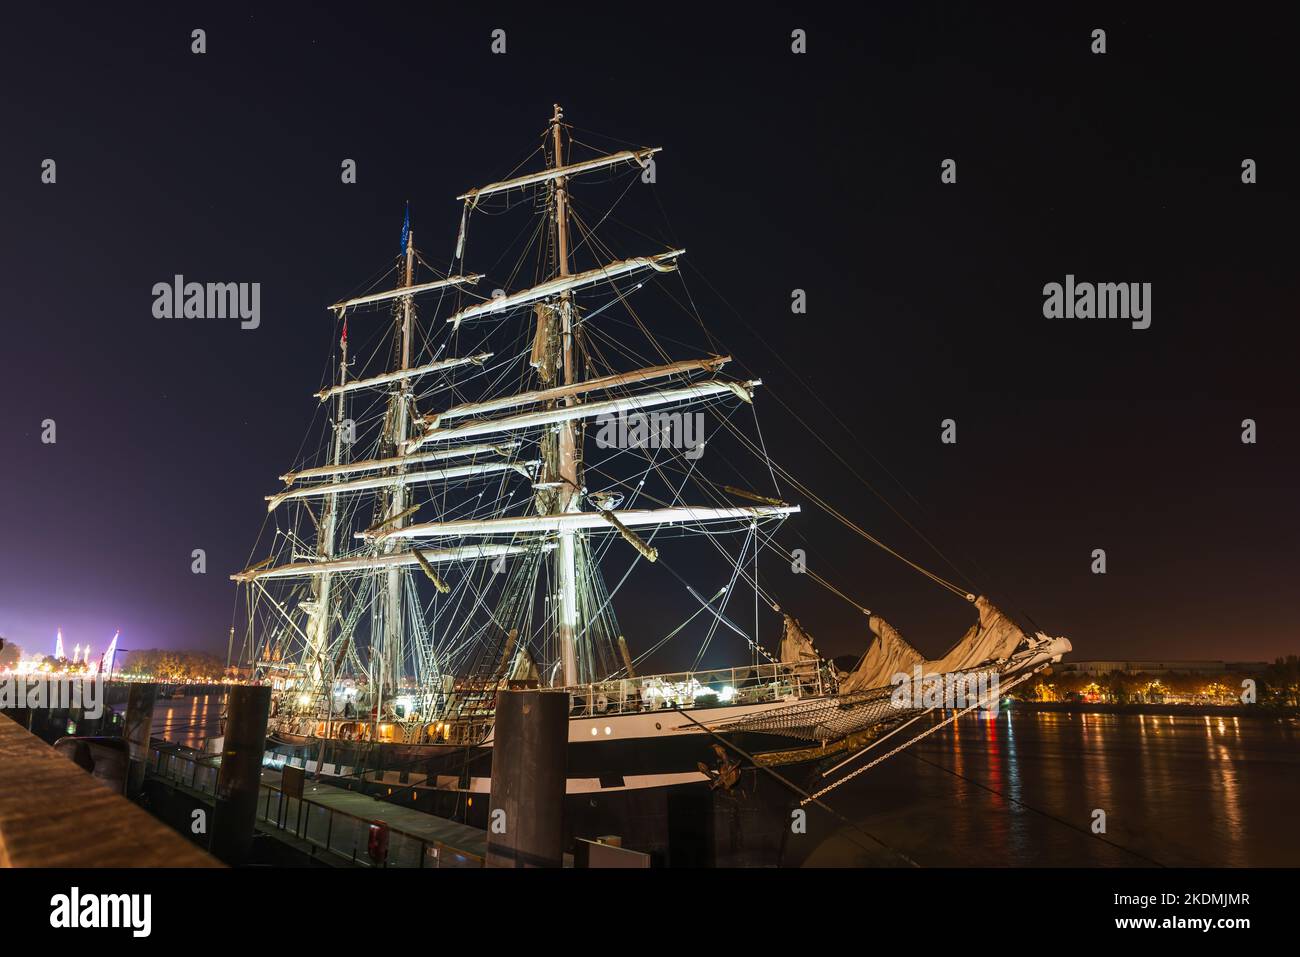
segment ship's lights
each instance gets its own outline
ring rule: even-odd
[[[641,697],[653,707],[663,705],[691,705],[699,695],[716,693],[701,684],[697,679],[692,677],[687,680],[679,682],[666,681],[659,679],[648,679],[641,685]]]
[[[734,698],[735,692],[735,688],[729,685],[723,687],[718,693],[718,697],[720,701],[730,701]]]

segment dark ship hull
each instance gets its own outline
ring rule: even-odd
[[[668,866],[771,866],[788,830],[790,809],[797,806],[798,796],[702,731],[648,738],[619,738],[601,733],[592,741],[571,740],[586,729],[577,727],[567,748],[565,815],[566,845],[577,839],[618,835],[625,847],[649,853],[657,864]],[[315,739],[277,735],[268,739],[268,758],[273,764],[292,763],[320,776],[322,782],[366,792],[380,798],[481,828],[488,827],[493,747],[437,744],[397,744]],[[743,732],[727,735],[728,743],[765,762],[780,755],[782,777],[804,779],[820,756],[804,739],[783,735]],[[660,725],[679,716],[671,713],[658,715]],[[738,773],[724,775],[730,762]],[[611,733],[620,719],[609,718]]]

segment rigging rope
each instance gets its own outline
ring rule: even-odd
[[[980,698],[965,708],[955,711],[953,715],[934,725],[900,745],[878,757],[862,767],[833,782],[812,795],[809,800],[815,799],[835,789],[874,767],[896,754],[905,750],[915,743],[945,727],[976,708],[981,707],[984,703],[984,699]],[[1034,669],[1018,677],[999,690],[999,695],[1003,690],[1008,691],[1044,669],[1045,665]],[[801,803],[807,804],[807,800]]]

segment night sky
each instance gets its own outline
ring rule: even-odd
[[[100,649],[119,627],[124,648],[183,647],[223,653],[236,590],[226,576],[246,565],[265,511],[310,422],[335,327],[325,306],[359,287],[396,254],[404,201],[410,201],[417,242],[445,262],[459,219],[458,192],[502,177],[533,146],[558,101],[573,124],[630,143],[662,146],[656,189],[706,322],[745,372],[763,377],[758,409],[772,454],[860,524],[922,563],[987,593],[1021,621],[1073,639],[1076,657],[1265,659],[1299,651],[1297,466],[1295,116],[1292,26],[1225,14],[1197,23],[1088,8],[1017,14],[927,3],[857,14],[745,5],[727,13],[654,5],[555,6],[551,18],[519,12],[447,13],[440,4],[244,9],[238,4],[174,6],[129,20],[116,4],[8,12],[0,39],[0,288],[5,296],[0,341],[0,633],[31,650],[52,646],[54,630]],[[807,507],[782,535],[791,546],[805,536],[811,565],[935,657],[973,620],[968,606]],[[262,283],[261,328],[243,332],[236,320],[156,320],[151,287],[180,273],[193,280]],[[1043,286],[1068,275],[1092,282],[1151,282],[1153,324],[1043,318]],[[861,651],[868,635],[855,610],[774,564],[764,573],[829,655]],[[641,594],[619,613],[656,637],[683,616],[656,619],[659,596]],[[903,521],[826,449],[829,444],[903,516]],[[940,444],[941,419],[957,420],[957,445]],[[791,29],[808,30],[808,53],[790,53]],[[342,159],[358,161],[358,184],[340,183]],[[790,314],[793,288],[807,290],[808,314]],[[489,53],[495,27],[507,30],[507,55]],[[208,574],[191,574],[192,549],[206,549]],[[1093,548],[1106,549],[1108,574],[1091,574]],[[207,30],[207,54],[190,53],[193,28]],[[957,160],[957,184],[939,182],[943,159]],[[1107,30],[1107,54],[1089,52],[1095,27]],[[57,183],[41,184],[41,161],[57,160]],[[1258,183],[1241,183],[1242,159],[1257,161]],[[1242,444],[1243,418],[1257,421],[1258,444]],[[57,421],[57,444],[41,443],[42,420]]]

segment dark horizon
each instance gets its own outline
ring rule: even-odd
[[[386,18],[304,5],[264,12],[172,10],[133,22],[103,8],[14,11],[0,47],[6,95],[4,152],[5,428],[0,434],[0,634],[30,651],[90,641],[98,654],[120,627],[124,649],[189,648],[224,656],[236,591],[227,576],[246,565],[272,493],[311,421],[335,326],[325,306],[362,284],[394,254],[407,200],[421,248],[450,250],[463,189],[499,178],[532,147],[558,101],[572,124],[618,141],[664,147],[655,191],[710,327],[744,370],[765,380],[756,402],[769,450],[825,498],[910,558],[986,593],[1023,624],[1072,638],[1075,658],[1270,660],[1300,651],[1294,580],[1300,574],[1293,199],[1289,32],[1233,22],[1175,23],[1130,12],[918,10],[820,14],[792,5],[621,20],[603,11],[552,22],[535,14],[408,11]],[[807,539],[811,565],[935,657],[972,623],[971,608],[806,505],[783,540]],[[260,281],[262,326],[245,332],[235,320],[155,320],[151,288],[179,273],[199,281]],[[1152,324],[1043,318],[1043,284],[1078,280],[1152,283]],[[765,560],[764,572],[828,656],[863,651],[870,636],[859,612]],[[650,644],[681,619],[647,593],[620,610],[634,648]],[[827,451],[823,439],[951,560],[951,566]],[[809,53],[790,54],[790,29],[808,30]],[[790,290],[807,289],[808,314],[790,314]],[[958,421],[958,444],[940,444],[940,420]],[[339,183],[342,159],[357,159],[358,184]],[[1089,53],[1092,28],[1107,29],[1107,54]],[[508,54],[488,52],[495,27],[507,29]],[[940,162],[957,159],[957,184],[940,184]],[[190,573],[192,549],[206,549],[207,575]],[[192,28],[207,30],[207,53],[190,53]],[[1107,575],[1091,574],[1092,549],[1106,549]],[[1241,183],[1242,159],[1258,162],[1258,183]],[[57,184],[40,183],[44,158],[57,160]],[[1240,441],[1245,418],[1257,422],[1257,444]],[[43,420],[56,420],[57,443],[41,443]]]

